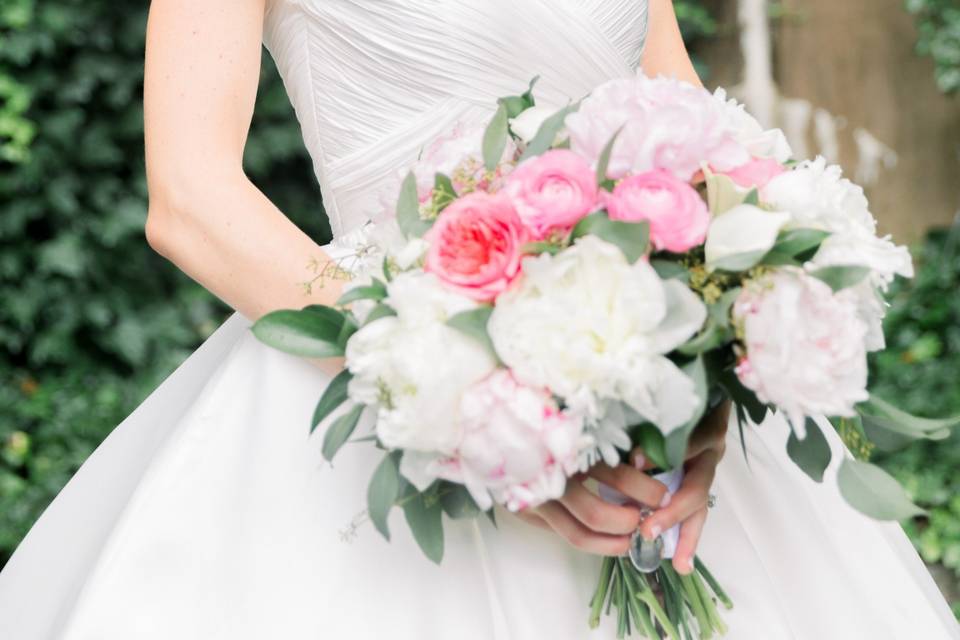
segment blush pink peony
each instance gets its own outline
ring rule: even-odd
[[[542,239],[553,230],[569,230],[581,219],[593,210],[597,202],[598,190],[594,172],[585,160],[569,150],[556,149],[525,162],[514,170],[507,179],[505,192],[513,201],[519,216],[534,238]]]
[[[509,198],[501,195],[492,195],[482,192],[476,192],[456,200],[443,211],[425,238],[430,245],[425,258],[425,271],[435,274],[445,285],[476,301],[489,302],[505,289],[520,271],[522,245],[529,240],[528,235]]]
[[[800,437],[804,435],[805,415],[854,416],[856,404],[867,399],[866,325],[858,316],[856,298],[849,289],[834,293],[827,284],[796,269],[782,269],[749,284],[734,304],[733,317],[741,329],[746,352],[736,369],[740,381],[762,401],[774,405],[785,413]]]
[[[460,401],[461,441],[454,455],[437,459],[430,465],[435,476],[464,484],[481,509],[488,509],[495,501],[513,511],[520,511],[563,496],[567,477],[578,471],[578,459],[581,448],[588,442],[583,433],[583,421],[560,410],[549,392],[519,384],[508,370],[500,369],[466,390]]]
[[[730,170],[717,172],[730,177],[737,185],[748,189],[755,188],[762,189],[774,178],[786,172],[785,167],[774,158],[754,158],[745,164]]]
[[[609,217],[614,220],[633,222],[645,220],[649,222],[651,242],[656,250],[664,250],[676,253],[683,253],[704,242],[710,221],[710,215],[706,204],[694,188],[664,169],[626,177],[618,183],[612,192],[604,197]]]

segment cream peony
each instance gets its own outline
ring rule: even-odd
[[[474,340],[444,324],[453,314],[476,307],[471,300],[444,289],[432,274],[411,272],[397,276],[388,286],[387,302],[399,315],[380,318],[363,327],[350,338],[346,350],[346,364],[353,376],[348,389],[349,396],[354,402],[378,405],[377,436],[386,447],[431,451],[452,452],[460,440],[460,427],[453,419],[464,390],[493,371],[495,363],[491,355]]]
[[[723,105],[727,112],[728,117],[732,120],[735,132],[734,136],[737,141],[744,145],[751,155],[756,158],[773,159],[780,163],[784,163],[792,157],[792,150],[782,130],[776,129],[764,130],[756,118],[747,112],[745,106],[734,99],[729,99],[725,89],[719,87],[713,94],[714,99]]]
[[[437,477],[465,485],[480,508],[486,510],[496,501],[514,512],[563,496],[567,477],[578,471],[579,450],[589,441],[583,434],[583,421],[567,412],[561,412],[551,395],[545,390],[528,387],[518,383],[509,371],[500,369],[471,387],[463,394],[456,418],[463,433],[454,455],[405,454],[401,466],[401,472],[420,489],[424,489]]]
[[[805,415],[854,416],[856,404],[867,399],[867,367],[865,341],[867,327],[859,317],[855,297],[848,291],[834,293],[828,285],[798,269],[781,269],[748,284],[734,305],[733,316],[742,334],[746,353],[735,369],[741,382],[756,393],[760,400],[774,405],[785,412],[797,434],[803,438]]]
[[[679,281],[662,281],[648,263],[641,260],[631,266],[617,247],[590,235],[555,256],[545,254],[524,260],[523,276],[514,287],[500,296],[487,327],[499,355],[523,384],[549,389],[592,420],[601,419],[604,400],[621,400],[667,433],[690,418],[697,404],[693,382],[665,356],[697,332],[706,318],[706,309],[698,297]]]

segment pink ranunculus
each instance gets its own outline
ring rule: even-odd
[[[644,220],[649,221],[651,242],[656,250],[665,250],[676,253],[683,253],[704,242],[710,221],[709,210],[696,189],[664,169],[626,177],[617,184],[613,191],[605,196],[606,208],[611,219],[632,222]]]
[[[569,230],[581,219],[593,210],[597,202],[598,190],[594,172],[585,160],[569,150],[556,149],[523,163],[512,172],[506,182],[505,193],[512,199],[522,221],[536,239],[543,239],[552,229]]]
[[[730,170],[717,172],[729,177],[738,185],[748,189],[755,188],[762,189],[774,178],[786,172],[784,166],[774,158],[754,158],[745,164]]]
[[[582,420],[560,409],[549,392],[520,384],[508,370],[500,369],[466,390],[461,398],[459,417],[462,430],[461,441],[454,455],[437,460],[432,470],[439,477],[464,484],[480,507],[487,510],[495,501],[516,512],[563,496],[567,477],[579,470],[579,452],[590,440],[584,437]]]
[[[529,237],[509,198],[501,195],[492,195],[482,192],[474,192],[456,200],[445,209],[425,238],[430,244],[426,257],[425,270],[434,274],[446,285],[479,302],[490,302],[505,289],[520,271],[522,246]]]

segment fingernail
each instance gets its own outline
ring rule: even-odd
[[[662,508],[667,506],[671,503],[672,495],[668,492],[669,493],[665,493],[663,497],[659,506]]]
[[[681,573],[688,574],[692,571],[692,566],[689,558],[678,558],[678,563],[680,566],[678,569]]]
[[[644,539],[648,541],[652,541],[656,539],[661,533],[662,529],[660,525],[653,525],[649,530],[649,535],[643,535]]]
[[[639,470],[643,470],[646,462],[646,458],[643,454],[637,453],[634,458],[634,462],[633,463],[635,468]]]

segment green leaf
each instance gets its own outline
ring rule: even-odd
[[[442,507],[438,499],[431,499],[421,493],[416,493],[407,499],[403,507],[406,520],[416,541],[426,556],[432,561],[438,564],[441,562],[444,552],[444,536],[442,522]]]
[[[415,174],[411,170],[404,179],[402,183],[396,209],[397,221],[403,233],[408,237],[420,237],[432,226],[431,222],[423,219],[420,214],[420,205]]]
[[[439,172],[435,174],[434,184],[433,201],[436,206],[438,211],[442,211],[457,198],[457,193],[450,178]]]
[[[666,450],[666,441],[663,434],[653,423],[645,422],[635,426],[631,430],[631,437],[633,445],[640,448],[643,452],[644,456],[659,468],[666,470],[671,467]]]
[[[535,102],[532,91],[534,86],[540,77],[536,75],[530,82],[526,91],[519,96],[515,95],[498,98],[497,103],[504,106],[506,109],[508,118],[513,119],[530,107],[535,106]]]
[[[586,235],[593,235],[620,248],[631,265],[646,253],[649,243],[649,224],[645,221],[635,223],[610,220],[605,212],[596,212],[585,217],[576,225],[571,233],[571,242]]]
[[[690,278],[690,274],[689,270],[680,264],[671,260],[657,259],[653,259],[649,262],[660,278],[665,280],[670,279],[676,279],[688,284]]]
[[[496,169],[503,155],[508,135],[508,117],[506,105],[501,104],[497,109],[491,121],[484,132],[482,143],[482,151],[485,167],[489,171]]]
[[[268,313],[255,322],[251,331],[261,342],[284,352],[304,357],[319,358],[343,356],[343,347],[337,342],[344,320],[343,316],[337,312],[340,322],[333,322],[329,314],[323,314],[305,310],[281,310]]]
[[[322,395],[315,409],[311,422],[310,432],[313,433],[317,426],[329,415],[345,402],[348,396],[347,391],[352,375],[348,369],[343,369],[340,373],[335,376],[327,386]]]
[[[623,128],[621,125],[613,134],[602,150],[597,160],[596,175],[597,184],[602,184],[607,178],[607,171],[614,144]]]
[[[719,325],[711,318],[707,322],[705,327],[701,332],[676,349],[679,353],[689,356],[697,356],[713,350],[730,341],[733,339],[733,332],[727,327]]]
[[[689,438],[701,421],[706,410],[709,393],[706,371],[702,357],[698,357],[683,367],[683,372],[694,382],[697,399],[697,406],[691,419],[684,425],[668,434],[665,440],[665,456],[669,468],[677,468],[683,464]]]
[[[708,305],[708,313],[710,318],[720,326],[728,328],[731,324],[731,309],[737,298],[741,295],[742,287],[734,287],[724,292],[721,296],[715,303]]]
[[[720,374],[719,383],[738,407],[742,407],[753,423],[759,425],[763,422],[767,415],[768,407],[759,400],[754,392],[743,386],[733,370],[729,369]]]
[[[820,427],[815,421],[808,417],[806,421],[806,437],[802,440],[798,439],[792,428],[787,444],[787,452],[792,461],[813,480],[818,483],[822,482],[824,473],[832,458],[830,447]]]
[[[390,539],[388,520],[389,513],[396,502],[399,495],[402,483],[399,471],[399,462],[402,451],[393,451],[385,456],[373,474],[367,493],[368,515],[376,528],[386,539]]]
[[[859,266],[836,265],[838,266],[832,266],[822,267],[811,272],[810,275],[826,283],[836,292],[841,290],[858,284],[865,279],[870,272],[870,268]]]
[[[537,75],[532,78],[528,84],[528,88],[520,97],[526,102],[528,107],[535,106],[535,100],[533,96],[533,90],[536,84],[539,80],[541,76]]]
[[[461,312],[449,318],[445,324],[474,339],[488,350],[492,354],[496,356],[496,352],[487,330],[487,324],[493,311],[491,306],[481,306],[475,309]]]
[[[780,254],[791,258],[812,257],[812,254],[831,233],[816,229],[790,229],[780,233],[776,242],[771,250],[771,254]]]
[[[758,188],[753,188],[748,192],[744,198],[743,203],[751,205],[758,206],[760,202]]]
[[[557,112],[544,120],[534,137],[528,144],[518,161],[520,163],[532,157],[538,156],[552,147],[555,139],[564,126],[564,121],[567,115],[575,111],[579,108],[579,102],[567,106]]]
[[[325,433],[322,448],[323,457],[330,462],[342,446],[350,437],[355,429],[363,412],[364,406],[358,404],[353,406],[351,410],[336,419],[330,426]]]
[[[896,451],[919,439],[942,440],[949,437],[952,429],[960,423],[960,417],[956,416],[944,419],[930,419],[914,416],[895,407],[875,395],[871,395],[870,399],[857,406],[864,432],[869,440],[881,450],[889,452]]]
[[[335,303],[339,306],[344,306],[359,300],[369,300],[380,301],[387,297],[387,289],[384,283],[374,278],[372,284],[366,286],[354,287],[346,291]]]
[[[381,318],[385,317],[396,316],[397,314],[393,308],[384,303],[379,303],[368,314],[364,324],[365,326]]]
[[[862,513],[878,520],[902,520],[926,513],[910,501],[903,489],[894,478],[878,467],[869,463],[848,458],[843,461],[838,473],[838,481],[840,493],[849,504]]]
[[[540,242],[532,242],[524,244],[521,248],[521,253],[527,255],[538,255],[544,253],[548,253],[554,256],[565,248],[553,242],[538,241]]]
[[[478,516],[481,512],[479,508],[464,485],[452,483],[444,483],[440,499],[441,505],[443,510],[450,518],[457,519],[463,519]]]

